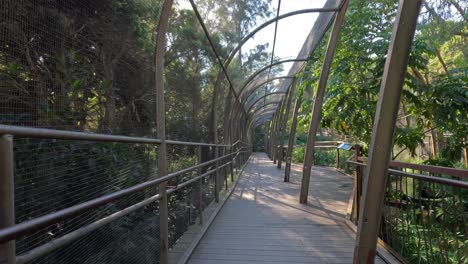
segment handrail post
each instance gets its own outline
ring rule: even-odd
[[[363,190],[354,255],[353,264],[374,263],[378,235],[385,195],[388,167],[391,156],[395,126],[400,104],[400,99],[407,68],[411,47],[415,32],[419,13],[423,0],[400,0],[398,9],[394,24],[380,88],[379,97],[375,114],[368,160],[363,183]]]
[[[220,176],[219,169],[219,161],[216,161],[215,164],[216,169],[215,174],[215,189],[214,187],[215,195],[215,202],[218,203],[219,201],[219,192],[220,188],[219,177]],[[218,146],[215,146],[214,148],[215,154],[215,158],[217,158],[219,157],[219,153]]]
[[[234,165],[233,164],[235,163],[231,162],[230,169],[231,176],[230,174],[231,178],[231,184],[234,183],[234,167],[233,167]]]
[[[6,228],[15,225],[14,193],[14,161],[13,140],[13,136],[9,135],[1,135],[0,138],[0,229]],[[10,241],[2,244],[0,244],[0,263],[11,264],[16,263],[15,240]]]
[[[340,155],[339,148],[336,148],[336,169],[338,170],[340,167]]]
[[[225,189],[228,190],[228,168],[226,165],[223,169],[223,173],[225,184]],[[223,146],[223,157],[226,153],[226,148],[227,147]],[[223,158],[223,166],[226,161],[227,163],[227,159],[225,158]]]
[[[198,206],[199,220],[199,224],[202,225],[203,223],[203,178],[200,178],[199,182],[198,180]],[[200,146],[198,146],[198,154],[197,156],[198,160],[198,164],[201,164],[202,162],[202,147]],[[203,173],[202,168],[201,166],[198,170],[199,175],[201,175]]]
[[[352,222],[357,223],[359,218],[360,202],[361,191],[362,185],[362,169],[359,165],[355,165],[354,178],[354,193],[353,204],[353,208],[352,213],[353,211]],[[355,152],[354,157],[354,162],[358,162],[361,155],[361,146],[357,144],[354,147]]]

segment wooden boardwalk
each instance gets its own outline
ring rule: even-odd
[[[291,183],[283,183],[284,168],[280,170],[262,153],[256,153],[252,157],[232,195],[227,201],[210,227],[191,257],[188,263],[195,264],[298,263],[351,263],[354,244],[354,235],[344,222],[348,202],[352,189],[352,179],[330,168],[320,167],[313,167],[308,205],[301,205],[298,201],[300,186],[301,167],[296,165],[292,167]],[[375,263],[385,263],[379,259]]]

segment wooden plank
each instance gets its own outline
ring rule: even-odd
[[[266,155],[256,153],[252,158],[236,188],[198,245],[188,263],[192,264],[203,263],[218,263],[222,264],[239,263],[350,263],[352,259],[355,235],[348,228],[344,222],[348,201],[353,189],[353,179],[338,172],[333,168],[321,167],[314,167],[313,171],[316,178],[310,187],[311,191],[310,201],[308,205],[298,204],[297,199],[300,189],[301,166],[292,164],[290,183],[283,183],[284,170],[279,170],[268,159]]]

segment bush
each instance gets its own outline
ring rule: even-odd
[[[336,167],[336,149],[326,149],[328,150],[320,149],[316,149],[314,155],[315,161],[315,165],[319,166],[323,166]],[[298,147],[293,150],[292,159],[293,163],[303,163],[304,159],[305,151],[304,147]],[[340,167],[344,168],[346,159],[352,152],[343,152],[343,151],[339,153],[341,154],[340,161]]]

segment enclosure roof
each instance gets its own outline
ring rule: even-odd
[[[267,110],[276,109],[283,96],[288,90],[292,83],[294,78],[305,66],[318,46],[324,35],[328,29],[337,11],[330,12],[329,10],[339,10],[344,2],[343,0],[327,0],[322,10],[329,12],[320,12],[301,49],[295,58],[280,58],[272,59],[271,63],[247,77],[243,83],[236,85],[235,89],[238,95],[240,100],[248,114],[252,115],[251,120],[271,120],[272,114],[265,115],[264,111],[257,111],[268,104]],[[292,64],[287,74],[277,73],[273,74],[271,68],[291,62]],[[227,62],[229,64],[232,57],[239,47],[236,47]],[[252,37],[254,34],[248,34],[247,37]],[[276,23],[282,23],[279,18]],[[275,43],[276,37],[273,41],[273,47]],[[284,16],[284,14],[278,17]]]

